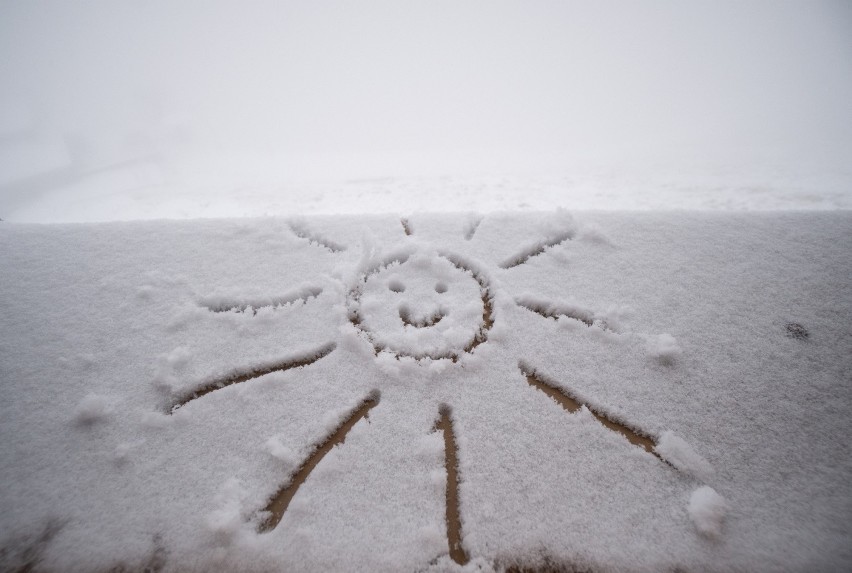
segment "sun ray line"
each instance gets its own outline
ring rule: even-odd
[[[545,305],[528,297],[519,297],[515,299],[515,303],[522,308],[540,315],[545,318],[556,320],[560,317],[576,320],[591,328],[595,321],[594,313],[585,309],[576,306],[568,307],[564,307],[552,304]]]
[[[275,529],[282,519],[290,503],[301,486],[325,456],[329,452],[336,446],[345,442],[347,435],[360,420],[368,417],[370,411],[379,404],[380,394],[376,389],[357,406],[335,430],[315,446],[312,452],[293,473],[290,478],[272,497],[263,511],[269,514],[258,526],[258,531],[262,533]]]
[[[523,363],[518,366],[529,385],[547,395],[559,404],[569,413],[575,413],[585,406],[595,418],[599,422],[607,428],[622,435],[632,444],[641,448],[668,464],[666,460],[655,450],[656,444],[646,433],[614,420],[598,408],[572,395],[552,382],[543,377],[532,368]]]
[[[258,310],[269,307],[273,310],[278,310],[285,307],[289,307],[295,303],[299,302],[306,303],[312,299],[317,298],[323,291],[322,287],[310,286],[306,286],[281,296],[264,299],[257,299],[253,300],[245,299],[241,301],[235,300],[222,300],[214,302],[213,300],[202,300],[200,305],[215,313],[220,313],[234,311],[241,313],[251,312],[253,316],[257,314]]]
[[[306,228],[296,223],[290,223],[289,226],[291,232],[299,238],[306,240],[311,244],[316,244],[316,245],[326,249],[332,253],[342,252],[346,250],[346,246],[340,244],[318,234],[310,231]]]
[[[572,231],[565,231],[551,239],[538,242],[531,245],[521,250],[514,255],[506,259],[499,266],[504,269],[510,269],[522,265],[532,258],[542,254],[547,250],[573,238],[575,233]]]
[[[440,417],[435,425],[435,431],[441,431],[443,435],[445,455],[445,466],[447,475],[446,484],[445,500],[447,533],[450,557],[458,564],[464,565],[470,560],[463,546],[463,540],[460,512],[459,479],[457,452],[457,445],[450,408],[446,406],[442,406],[439,411]]]
[[[233,371],[224,377],[208,382],[174,402],[168,413],[173,413],[178,409],[193,401],[213,392],[229,386],[241,383],[275,372],[280,372],[313,364],[328,355],[335,350],[336,344],[331,342],[313,351],[266,364]]]

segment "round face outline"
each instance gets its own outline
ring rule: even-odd
[[[488,333],[493,323],[493,307],[491,290],[484,278],[471,267],[452,255],[420,252],[377,265],[360,276],[356,287],[350,290],[347,303],[350,321],[363,333],[373,346],[375,353],[389,352],[399,357],[411,357],[415,359],[449,359],[454,362],[487,340]]]

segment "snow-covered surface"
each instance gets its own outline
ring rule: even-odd
[[[81,168],[38,185],[9,186],[5,196],[0,192],[0,219],[28,223],[97,222],[167,218],[174,219],[312,215],[321,214],[370,214],[436,210],[462,212],[539,211],[558,207],[587,210],[713,210],[717,211],[822,210],[852,209],[852,170],[808,169],[797,163],[792,169],[764,168],[755,165],[704,167],[672,169],[672,165],[646,166],[638,170],[618,165],[607,167],[557,168],[551,165],[519,175],[437,175],[335,178],[310,177],[294,181],[286,171],[268,173],[269,164],[299,169],[299,161],[267,156],[266,162],[240,164],[231,156],[195,161],[138,160],[94,172]],[[385,169],[395,165],[393,158],[386,158]]]
[[[444,440],[435,430],[441,406],[449,406],[457,444],[462,543],[474,571],[516,563],[610,570],[848,570],[852,565],[852,457],[846,437],[852,434],[852,217],[847,213],[547,213],[484,215],[390,215],[240,220],[170,221],[47,226],[0,224],[0,569],[35,561],[45,571],[104,571],[114,567],[176,571],[450,570],[461,567],[449,558],[445,509]],[[258,534],[261,511],[305,459],[366,399],[378,396],[380,401],[312,471],[273,530]],[[315,360],[307,366],[270,373],[189,399],[218,380],[296,359]],[[572,414],[527,381],[520,364],[583,405]],[[594,411],[653,439],[659,459],[598,422]]]

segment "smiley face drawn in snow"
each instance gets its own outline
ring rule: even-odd
[[[348,304],[351,321],[371,342],[376,352],[390,352],[400,357],[450,359],[454,362],[486,340],[492,321],[492,303],[488,285],[483,278],[455,257],[433,253],[420,252],[376,267],[361,276],[358,285],[350,291]]]

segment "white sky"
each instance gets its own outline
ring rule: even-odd
[[[41,139],[61,138],[72,163],[96,169],[151,152],[174,165],[191,156],[213,163],[234,162],[234,172],[269,169],[283,179],[366,176],[497,174],[567,170],[575,166],[778,164],[793,170],[844,171],[852,144],[852,2],[731,1],[559,2],[531,1],[375,1],[365,2],[13,1],[0,1],[0,97],[4,103],[0,152],[11,147],[8,134],[21,125]]]

